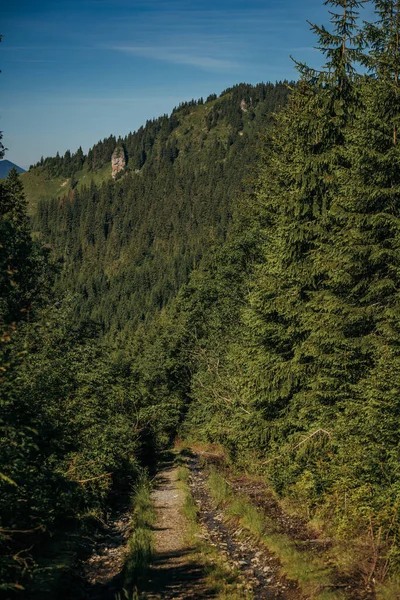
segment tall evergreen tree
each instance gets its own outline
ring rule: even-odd
[[[250,308],[245,317],[251,341],[250,351],[251,361],[243,359],[247,367],[248,390],[266,414],[278,420],[277,428],[283,427],[278,417],[291,410],[292,418],[285,417],[287,432],[292,433],[315,426],[321,417],[319,400],[310,398],[309,391],[316,369],[311,356],[305,357],[304,346],[309,336],[313,317],[309,314],[308,303],[311,295],[320,287],[323,276],[315,258],[321,246],[329,238],[331,225],[330,211],[338,190],[337,172],[343,158],[344,129],[351,118],[354,102],[354,61],[360,49],[360,37],[356,22],[357,11],[362,2],[335,1],[326,3],[342,9],[341,13],[331,12],[332,32],[324,27],[313,26],[321,48],[327,58],[326,66],[320,73],[301,64],[302,81],[292,95],[289,105],[278,117],[268,161],[261,176],[258,200],[264,203],[271,215],[269,226],[266,232],[265,262],[258,268],[250,297]]]
[[[369,517],[371,526],[378,528],[384,525],[388,535],[397,536],[397,521],[393,517],[398,496],[398,455],[400,442],[397,423],[399,409],[398,396],[392,392],[400,386],[398,371],[399,353],[398,349],[400,301],[400,211],[400,159],[397,136],[400,113],[398,100],[399,36],[399,1],[375,2],[378,21],[365,29],[371,50],[368,62],[373,76],[363,78],[360,85],[359,108],[346,135],[347,168],[341,171],[341,187],[336,203],[336,210],[341,226],[331,247],[331,264],[330,289],[343,325],[339,329],[346,344],[340,353],[336,348],[336,362],[345,356],[352,374],[346,394],[342,397],[338,428],[338,476],[334,487],[342,493],[358,498],[357,507],[362,497],[364,513],[353,514],[354,520],[365,524]]]

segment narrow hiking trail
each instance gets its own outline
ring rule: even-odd
[[[280,561],[269,549],[236,520],[229,516],[225,506],[218,507],[211,496],[209,484],[209,468],[215,458],[188,453],[184,459],[184,467],[177,465],[183,462],[182,456],[172,452],[161,466],[154,482],[152,500],[156,515],[153,530],[154,557],[151,564],[141,578],[137,597],[141,600],[191,600],[213,598],[220,600],[301,600],[324,598],[348,600],[374,600],[374,594],[361,589],[355,582],[346,581],[337,576],[328,584],[317,577],[313,590],[307,593],[299,588],[296,582],[285,577]],[[95,551],[85,564],[85,578],[91,589],[83,598],[91,600],[115,600],[122,597],[118,593],[129,533],[131,529],[129,513],[123,513],[110,520],[109,525],[98,541]],[[329,549],[329,540],[316,539],[301,521],[284,513],[261,481],[228,473],[222,467],[220,473],[229,478],[229,486],[241,497],[246,498],[280,529],[293,537],[299,549],[322,555]],[[197,511],[197,520],[190,520],[184,507],[190,495]],[[187,475],[182,482],[182,468]]]
[[[141,598],[151,600],[184,600],[217,597],[216,592],[207,580],[206,557],[199,556],[199,549],[195,544],[188,542],[188,523],[183,513],[185,494],[178,482],[178,468],[169,462],[157,476],[153,496],[153,500],[157,515],[154,531],[155,557],[149,571],[145,588],[141,590]],[[235,590],[235,598],[267,600],[298,600],[301,596],[294,582],[289,582],[279,574],[280,563],[266,549],[261,547],[249,536],[244,536],[240,528],[227,525],[224,521],[223,511],[214,508],[207,487],[207,478],[196,459],[190,459],[187,464],[190,470],[189,487],[198,508],[200,532],[197,537],[216,549],[227,570],[237,579],[238,584]]]
[[[154,542],[156,554],[148,572],[147,582],[141,593],[141,597],[150,600],[166,599],[171,600],[187,600],[197,598],[206,598],[212,596],[205,583],[203,565],[195,560],[194,548],[189,545],[187,540],[188,524],[183,512],[185,494],[178,481],[178,467],[171,462],[166,464],[156,478],[155,485],[152,497],[157,516],[154,528]]]

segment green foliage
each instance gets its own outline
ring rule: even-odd
[[[152,504],[151,493],[151,488],[148,481],[144,478],[138,480],[132,499],[133,509],[132,524],[132,532],[128,544],[128,551],[124,566],[123,575],[123,584],[124,594],[127,598],[136,597],[137,591],[137,586],[144,581],[147,569],[151,561],[154,552],[153,543],[153,529],[155,518],[155,512]]]
[[[141,469],[144,443],[141,437],[140,402],[127,360],[122,355],[100,344],[96,327],[88,322],[82,326],[77,325],[72,311],[73,301],[50,303],[51,269],[48,263],[48,252],[30,239],[25,201],[17,175],[11,171],[9,178],[2,184],[2,254],[1,356],[0,441],[0,545],[1,549],[0,570],[3,588],[16,591],[36,585],[37,577],[43,577],[42,556],[51,539],[66,528],[78,528],[88,513],[101,515],[107,508],[112,489],[125,489],[134,482]],[[45,567],[51,579],[52,565]],[[42,581],[43,593],[48,584]]]
[[[41,161],[34,166],[39,170],[46,173],[47,176],[52,178],[63,177],[70,177],[77,171],[81,170],[85,161],[85,157],[82,149],[80,146],[75,153],[71,154],[70,150],[67,150],[63,157],[62,157],[57,153],[56,157],[43,159],[42,156]],[[114,140],[114,148],[115,146],[115,137]]]
[[[2,527],[7,533],[2,541],[5,554],[3,580],[23,582],[24,561],[32,565],[38,556],[34,549],[61,527],[66,520],[74,521],[89,512],[105,510],[111,489],[119,486],[123,488],[133,482],[140,469],[140,438],[137,417],[138,407],[127,364],[100,346],[90,333],[74,328],[70,308],[45,309],[37,322],[19,326],[7,346],[8,363],[3,363],[1,441],[0,450],[2,469],[0,512]],[[25,535],[13,534],[14,530],[26,531]],[[26,556],[18,552],[31,547]]]
[[[383,26],[381,7],[377,2],[379,20],[371,38],[374,78],[355,75],[353,61],[360,58],[362,36],[372,35],[368,26],[360,36],[352,12],[332,16],[334,35],[323,28],[315,28],[322,48],[328,48],[327,71],[316,73],[300,64],[303,77],[286,106],[278,115],[267,139],[256,194],[234,214],[234,221],[245,224],[230,231],[211,271],[205,258],[178,299],[188,315],[192,375],[190,393],[193,399],[183,429],[188,435],[223,444],[237,462],[247,467],[259,464],[277,491],[297,502],[306,516],[323,516],[331,531],[348,538],[363,537],[370,553],[359,550],[367,580],[384,578],[388,570],[398,570],[398,422],[398,280],[399,266],[397,61],[383,57],[394,50],[395,2],[389,10],[392,26]],[[235,281],[217,292],[226,272],[224,258],[239,240],[251,232],[254,245],[236,265]],[[336,2],[344,8],[357,9],[357,3]]]
[[[8,178],[0,183],[0,323],[0,327],[4,328],[12,323],[26,318],[29,313],[34,310],[36,305],[43,303],[50,293],[49,284],[50,271],[47,258],[48,251],[31,240],[28,218],[26,214],[26,201],[20,180],[16,170],[12,169],[9,174]]]

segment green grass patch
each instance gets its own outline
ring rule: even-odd
[[[208,484],[210,489],[211,494],[215,502],[218,507],[224,505],[232,500],[232,491],[228,483],[225,479],[215,468],[211,468],[208,480]]]
[[[40,200],[48,200],[52,198],[59,197],[67,193],[70,188],[69,179],[60,177],[60,178],[49,179],[41,172],[35,169],[25,173],[20,176],[28,202],[29,212],[31,213],[35,211],[37,204]]]
[[[231,503],[228,505],[226,513],[228,517],[237,518],[246,529],[250,530],[255,537],[259,540],[261,540],[266,531],[266,518],[259,510],[242,497],[234,497]]]
[[[34,213],[38,203],[42,200],[50,200],[56,198],[60,198],[68,194],[71,190],[71,178],[61,177],[53,178],[49,178],[45,170],[39,168],[35,168],[21,175],[21,179],[27,199],[30,214]],[[82,170],[74,174],[74,178],[78,189],[83,186],[89,186],[92,181],[98,186],[105,181],[111,179],[111,162],[100,169],[93,171],[89,171],[86,165]]]
[[[238,570],[233,569],[224,561],[219,552],[204,539],[202,538],[201,529],[198,522],[198,509],[189,487],[188,482],[190,474],[186,466],[179,467],[178,476],[181,488],[185,494],[185,498],[183,508],[183,513],[188,523],[188,543],[193,549],[192,561],[203,564],[205,576],[205,584],[210,593],[218,600],[250,600],[254,597],[246,588],[246,582]]]
[[[154,554],[153,535],[152,528],[156,517],[151,496],[151,486],[147,480],[142,480],[138,485],[134,493],[133,498],[132,534],[128,543],[128,551],[123,572],[123,598],[129,599],[138,597],[138,587],[145,574]]]
[[[297,581],[299,586],[304,593],[320,600],[340,600],[344,598],[342,593],[334,589],[334,579],[332,571],[323,561],[323,556],[320,560],[309,552],[299,551],[292,540],[286,534],[270,533],[266,532],[262,537],[262,540],[267,546],[279,559],[282,565],[284,572],[288,578]]]
[[[192,526],[194,523],[197,525],[198,513],[198,509],[193,497],[189,490],[185,495],[185,499],[183,507],[183,512],[185,517],[189,522]]]
[[[187,468],[181,467],[178,470],[178,474],[177,476],[179,481],[186,482],[188,481],[189,477],[189,472]]]
[[[324,557],[319,558],[309,552],[298,550],[294,541],[285,534],[277,532],[274,524],[262,511],[258,509],[245,497],[235,495],[224,476],[215,469],[211,467],[208,480],[209,489],[216,506],[225,506],[226,515],[228,519],[234,519],[239,522],[241,526],[253,534],[256,538],[267,546],[269,550],[275,554],[282,564],[282,573],[292,580],[296,581],[305,595],[320,600],[341,600],[345,597],[341,592],[334,589],[334,579],[332,570],[324,562]]]

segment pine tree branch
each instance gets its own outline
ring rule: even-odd
[[[79,483],[84,483],[100,479],[105,477],[110,476],[114,473],[111,472],[109,473],[105,473],[98,476],[82,480],[75,480]]]
[[[331,432],[328,432],[328,431],[321,428],[315,431],[293,447],[293,450],[296,449],[302,445],[310,439],[316,435],[320,433],[323,433],[329,436],[330,437],[331,436]]]

